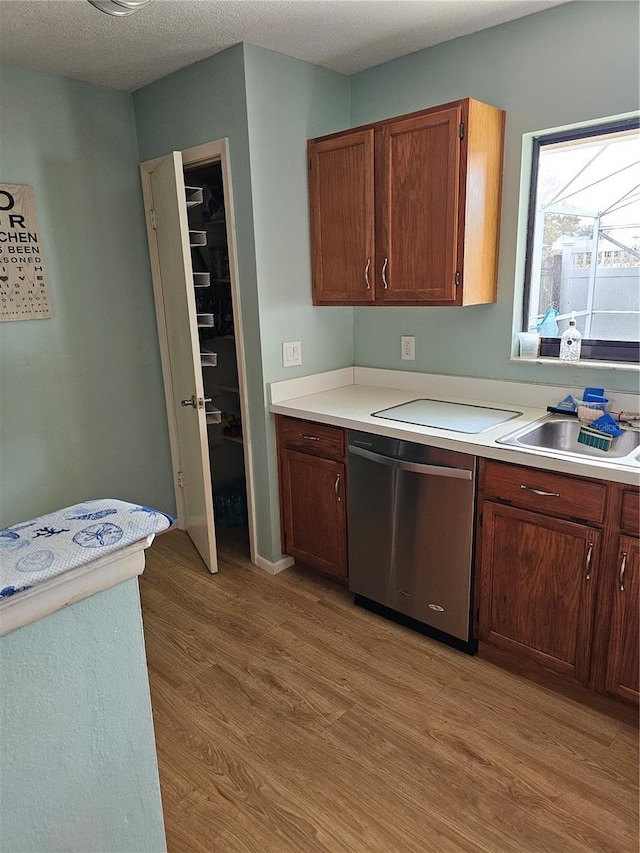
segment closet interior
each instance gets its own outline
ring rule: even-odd
[[[184,172],[201,366],[205,396],[212,401],[206,405],[210,471],[212,482],[216,536],[219,546],[231,541],[249,549],[243,438],[236,347],[236,334],[230,272],[222,169],[219,161],[202,166],[185,169]]]

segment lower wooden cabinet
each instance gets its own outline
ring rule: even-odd
[[[640,598],[640,545],[638,538],[640,523],[640,494],[636,488],[620,487],[620,519],[618,536],[615,542],[616,557],[610,582],[613,593],[613,601],[611,609],[611,629],[606,659],[606,691],[612,695],[637,703],[640,699],[640,616],[638,612],[638,602]]]
[[[538,661],[548,667],[582,681],[588,678],[594,590],[597,577],[600,547],[600,532],[586,526],[487,501],[483,511],[481,601],[480,624],[481,638]]]
[[[555,474],[508,464],[487,461],[481,466],[479,508],[477,584],[478,632],[481,654],[484,646],[506,649],[512,661],[531,662],[593,689],[637,704],[639,699],[639,633],[640,562],[638,536],[638,490],[633,487]]]
[[[639,622],[638,603],[640,599],[640,548],[638,539],[627,535],[619,536],[616,565],[617,571],[613,579],[615,586],[611,619],[611,630],[607,658],[606,685],[607,692],[625,700],[638,703],[640,696]]]
[[[301,563],[343,582],[347,581],[346,471],[343,430],[288,418],[278,417],[277,424],[283,551]]]

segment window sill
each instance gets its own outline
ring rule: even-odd
[[[618,371],[640,373],[640,364],[617,362],[609,362],[597,360],[564,361],[557,358],[547,357],[541,357],[534,359],[530,359],[514,356],[512,356],[509,361],[521,364],[541,364],[547,366],[553,366],[561,368],[581,368],[615,370]]]

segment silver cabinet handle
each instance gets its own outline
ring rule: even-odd
[[[338,502],[341,502],[341,497],[339,493],[339,487],[340,483],[341,475],[342,474],[338,473],[335,480],[334,489]]]
[[[586,572],[585,579],[590,581],[591,577],[591,563],[593,548],[593,543],[589,541],[588,546],[588,550],[586,558]]]
[[[388,258],[385,258],[384,261],[382,269],[382,277],[384,288],[384,289],[388,289],[388,283],[386,277],[386,272],[388,265]]]
[[[386,456],[358,447],[349,445],[349,456],[357,456],[376,463],[392,468],[413,473],[459,479],[472,480],[474,475],[472,470],[466,469],[460,469],[421,463],[415,463],[396,459]]]
[[[627,558],[627,552],[623,552],[621,564],[620,568],[619,581],[619,591],[624,592],[625,590],[625,577]]]
[[[299,436],[306,440],[313,441],[320,441],[320,437],[305,434],[299,433]]]
[[[365,276],[366,286],[367,290],[370,290],[371,288],[369,277],[369,271],[371,263],[371,258],[368,258],[367,261],[364,274]]]
[[[547,497],[560,497],[559,493],[548,492],[540,490],[521,484],[520,487],[522,489],[536,494],[537,495]]]

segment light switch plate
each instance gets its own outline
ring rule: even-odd
[[[401,336],[401,360],[415,360],[415,336]]]
[[[282,342],[282,362],[284,367],[289,367],[302,365],[302,358],[301,341]]]

